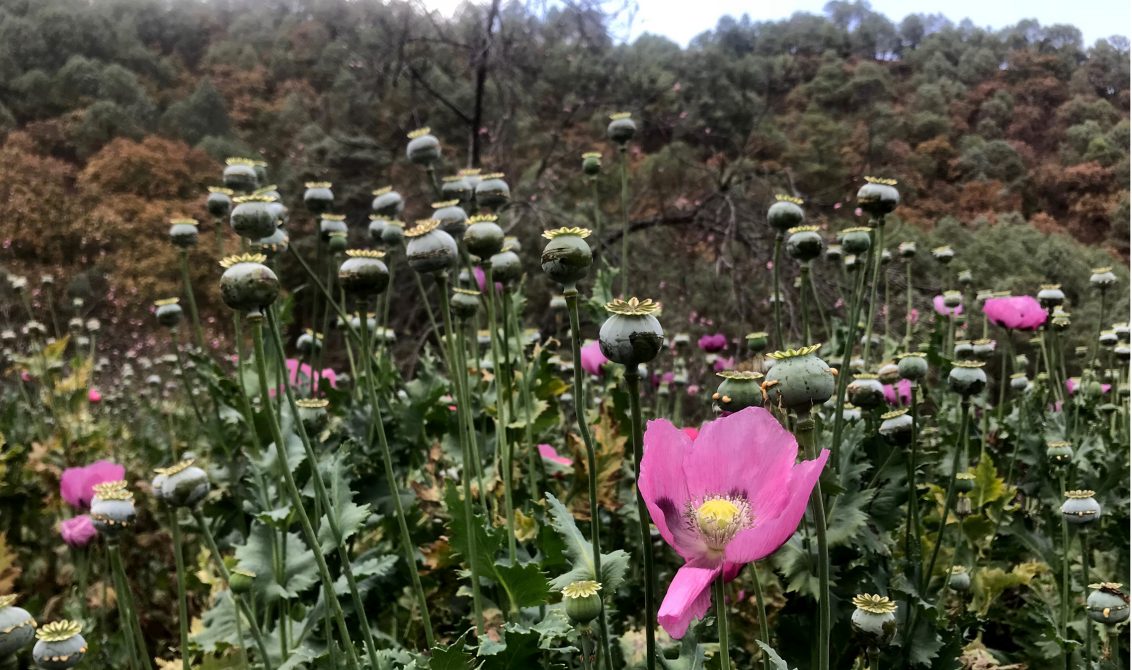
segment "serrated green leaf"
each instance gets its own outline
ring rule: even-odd
[[[1007,493],[1007,487],[1004,480],[998,476],[992,459],[989,453],[983,455],[975,469],[975,490],[970,494],[978,508],[1000,499]]]
[[[548,491],[546,497],[550,514],[550,523],[562,538],[565,544],[565,550],[573,567],[570,571],[551,580],[550,585],[553,590],[560,590],[574,581],[595,579],[595,567],[593,563],[593,547],[582,534],[569,510]],[[621,585],[628,570],[629,554],[621,549],[608,553],[602,552],[602,576],[600,580],[606,592],[613,592]]]
[[[397,556],[392,554],[369,558],[352,564],[353,573],[360,591],[364,594],[372,587],[368,582],[387,577],[392,574],[398,560]],[[341,596],[347,595],[350,591],[345,575],[340,575],[334,585],[335,593]]]
[[[536,563],[532,563],[525,565],[507,565],[495,562],[494,571],[505,590],[511,602],[513,610],[545,604],[550,591],[548,582]]]
[[[438,646],[432,648],[429,664],[429,670],[473,670],[473,657],[465,649],[467,632],[448,647]]]
[[[775,670],[796,670],[790,668],[786,661],[782,659],[774,649],[760,640],[756,640],[756,644],[761,648],[768,657],[771,665]]]
[[[492,655],[483,655],[481,646],[481,656],[485,662],[480,666],[480,670],[526,670],[533,668],[540,667],[538,660],[542,654],[538,646],[539,634],[534,631],[518,632],[511,629],[505,632],[503,649],[494,649]]]
[[[335,507],[335,518],[341,538],[335,538],[331,532],[328,515],[324,515],[318,531],[319,543],[324,554],[334,551],[340,540],[344,542],[354,535],[363,525],[371,512],[369,504],[358,504],[353,501],[353,492],[349,487],[344,456],[339,455],[323,463],[324,480],[328,496]]]
[[[255,587],[270,603],[280,599],[293,599],[319,581],[314,554],[299,537],[296,533],[288,533],[282,536],[281,554],[282,568],[281,574],[276,575],[272,538],[275,530],[257,521],[253,526],[246,543],[236,548],[235,553],[240,568],[256,574]]]
[[[449,523],[450,543],[453,551],[462,557],[470,564],[470,560],[475,560],[478,573],[485,576],[493,574],[496,557],[502,548],[505,537],[503,529],[486,528],[482,516],[474,515],[476,546],[475,556],[469,559],[468,542],[468,532],[464,508],[464,501],[454,483],[449,481],[445,490],[445,501],[450,517]]]
[[[224,590],[218,595],[210,608],[201,615],[203,626],[200,631],[192,636],[193,641],[200,646],[205,653],[212,653],[233,646],[240,646],[240,641],[237,635],[237,609],[229,591]]]

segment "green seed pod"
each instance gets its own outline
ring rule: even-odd
[[[1037,296],[1040,305],[1048,310],[1062,305],[1065,300],[1065,295],[1059,284],[1042,284]]]
[[[798,226],[788,230],[789,235],[786,241],[786,250],[789,256],[800,262],[805,263],[820,257],[824,243],[817,226]]]
[[[955,253],[950,246],[945,245],[931,249],[931,254],[936,261],[944,265],[948,264],[954,259]]]
[[[206,200],[206,208],[210,215],[218,219],[225,218],[229,216],[232,205],[232,197],[235,193],[232,189],[221,187],[208,187],[209,194]]]
[[[268,164],[264,161],[259,159],[253,159],[251,162],[254,172],[255,171],[259,185],[268,183],[267,172],[267,168]]]
[[[907,259],[914,258],[917,252],[917,246],[915,242],[907,241],[899,244],[897,249],[898,253],[902,258]]]
[[[1119,340],[1125,343],[1129,343],[1132,332],[1128,323],[1118,323],[1113,325],[1112,329],[1117,335]]]
[[[515,251],[508,249],[504,250],[490,257],[490,264],[494,281],[507,285],[517,281],[522,277],[522,265],[521,260]]]
[[[943,291],[943,302],[946,307],[953,309],[963,304],[963,296],[961,292],[952,290]]]
[[[344,232],[331,232],[328,237],[327,246],[328,251],[332,254],[339,254],[347,250],[348,244],[348,235]]]
[[[329,422],[328,406],[330,402],[323,398],[303,398],[295,401],[299,418],[302,422],[304,427],[309,435],[319,435]]]
[[[482,176],[481,181],[475,186],[475,201],[479,207],[494,210],[501,208],[510,201],[510,189],[502,173],[489,173]]]
[[[1121,344],[1114,347],[1113,350],[1114,355],[1118,360],[1125,361],[1132,359],[1132,348],[1125,344]]]
[[[748,407],[762,407],[764,402],[763,394],[760,382],[764,377],[761,373],[749,371],[726,371],[717,373],[723,380],[712,395],[713,405],[713,410],[716,414],[725,415],[739,411]]]
[[[368,231],[371,241],[376,244],[381,244],[383,240],[382,238],[383,232],[387,224],[387,219],[378,215],[371,215],[368,227]]]
[[[1115,347],[1119,340],[1115,332],[1111,330],[1101,332],[1098,338],[1098,343],[1102,346],[1108,348]]]
[[[902,378],[897,364],[892,362],[881,365],[876,375],[882,384],[895,384]]]
[[[450,235],[439,229],[439,221],[432,219],[417,221],[417,225],[404,233],[409,240],[406,246],[406,254],[409,265],[419,274],[437,273],[447,271],[455,265],[459,255],[457,243]]]
[[[868,252],[871,247],[872,241],[872,236],[871,229],[864,227],[852,227],[844,229],[838,233],[839,242],[846,253],[856,256]]]
[[[587,152],[582,155],[582,170],[585,175],[589,177],[596,177],[601,173],[602,167],[602,156],[600,152]]]
[[[803,203],[802,199],[787,195],[780,194],[775,196],[776,201],[767,211],[767,221],[770,226],[779,233],[783,233],[802,224],[805,218],[804,210],[800,207]]]
[[[616,299],[605,306],[609,316],[600,328],[598,341],[601,352],[610,360],[623,365],[630,370],[635,370],[642,364],[648,363],[655,359],[663,346],[664,336],[663,328],[655,316],[661,306],[650,299],[641,301],[634,297],[627,301]]]
[[[1060,440],[1047,442],[1046,456],[1050,466],[1054,468],[1060,469],[1065,467],[1071,463],[1073,456],[1072,445],[1067,441]]]
[[[271,235],[277,226],[276,213],[269,205],[274,202],[268,195],[247,195],[234,198],[235,206],[231,211],[230,223],[234,231],[243,238],[250,240],[257,240]]]
[[[323,213],[319,220],[319,231],[321,240],[325,242],[329,240],[331,235],[335,233],[339,233],[348,234],[348,227],[345,221],[345,216],[340,214]]]
[[[892,253],[887,249],[883,249],[881,252],[881,263],[885,265],[889,264],[893,258]]]
[[[842,260],[844,254],[842,245],[835,243],[826,247],[825,254],[826,261],[835,262]]]
[[[965,270],[960,271],[957,275],[957,280],[960,285],[966,286],[970,286],[973,282],[973,275],[970,270]]]
[[[861,269],[863,266],[863,258],[858,255],[854,255],[850,254],[845,256],[843,260],[843,265],[847,271],[855,271]]]
[[[1101,513],[1101,507],[1094,497],[1095,492],[1090,490],[1072,490],[1065,493],[1066,499],[1060,509],[1063,518],[1069,523],[1077,525],[1088,524],[1097,520]]]
[[[896,612],[896,603],[884,596],[868,594],[859,594],[853,598],[852,602],[856,608],[851,616],[851,623],[855,632],[867,641],[868,645],[872,647],[883,647],[888,645],[895,637],[897,631]]]
[[[897,181],[892,179],[865,177],[866,183],[858,190],[857,197],[858,206],[866,213],[873,217],[882,217],[892,212],[900,202],[900,195],[896,188]]]
[[[464,235],[464,244],[470,253],[482,259],[487,259],[502,250],[504,242],[504,232],[497,222],[497,216],[493,214],[472,216],[469,220],[468,227]]]
[[[271,235],[257,240],[250,245],[251,250],[264,255],[268,258],[273,258],[286,251],[289,245],[289,237],[283,228],[277,227]]]
[[[1086,611],[1089,618],[1094,621],[1108,625],[1115,625],[1129,619],[1129,596],[1121,590],[1121,583],[1107,582],[1090,584],[1089,588],[1094,590],[1086,597]]]
[[[1015,373],[1010,376],[1010,388],[1020,392],[1028,390],[1030,386],[1030,382],[1025,373]]]
[[[241,595],[249,593],[254,585],[256,577],[256,573],[240,568],[236,568],[231,571],[229,579],[229,587],[234,594]]]
[[[229,158],[226,162],[226,166],[223,172],[223,182],[225,187],[235,192],[247,194],[256,189],[260,182],[254,166],[255,160],[243,158]]]
[[[886,413],[881,416],[882,422],[877,432],[889,442],[897,446],[907,446],[911,444],[913,424],[913,418],[905,408]]]
[[[949,575],[948,584],[949,589],[956,592],[964,593],[970,590],[971,586],[971,578],[966,568],[959,566],[954,566],[951,570]]]
[[[914,382],[918,382],[924,379],[928,372],[929,367],[924,353],[918,352],[908,352],[900,355],[897,365],[901,378]]]
[[[763,386],[768,401],[773,405],[784,407],[800,415],[808,415],[812,408],[826,402],[834,394],[836,373],[816,354],[821,345],[812,345],[800,349],[780,351],[767,355],[775,362],[767,374]]]
[[[330,182],[306,182],[303,200],[306,207],[313,215],[318,216],[327,212],[332,208],[334,198]]]
[[[580,279],[585,277],[592,263],[592,251],[585,239],[591,234],[588,229],[577,227],[565,227],[543,232],[543,237],[549,240],[541,255],[541,266],[545,274],[554,281],[567,288],[572,287]]]
[[[972,341],[972,352],[975,359],[985,361],[989,360],[995,352],[996,348],[996,340],[983,338]]]
[[[749,333],[745,338],[746,343],[752,352],[757,353],[763,352],[767,347],[769,343],[769,336],[767,332],[759,331],[757,332]]]
[[[460,200],[449,200],[431,204],[434,211],[432,218],[440,222],[439,228],[457,240],[462,238],[467,227],[468,216],[464,209],[459,205]]]
[[[324,336],[320,333],[315,333],[312,329],[307,329],[296,339],[296,349],[303,357],[308,357],[322,349]]]
[[[842,411],[842,414],[845,421],[855,422],[861,420],[863,416],[861,409],[849,403],[844,403]]]
[[[458,174],[458,175],[447,176],[442,178],[441,193],[444,199],[449,200],[456,200],[462,203],[471,202],[474,196],[474,188],[466,177]]]
[[[602,607],[602,602],[600,594],[601,584],[591,580],[572,582],[563,589],[563,602],[567,616],[574,625],[587,625],[601,615]]]
[[[179,304],[179,298],[169,298],[155,301],[155,315],[159,324],[167,328],[173,328],[178,326],[183,318],[183,311]]]
[[[883,386],[875,374],[857,373],[846,389],[846,398],[853,404],[866,410],[882,406],[885,402]]]
[[[961,493],[965,493],[974,491],[976,485],[975,476],[972,472],[959,472],[955,474],[955,489]]]
[[[1116,276],[1112,271],[1111,267],[1099,267],[1093,269],[1089,279],[1090,283],[1095,287],[1103,291],[1116,283]]]
[[[408,134],[409,141],[406,147],[406,156],[409,161],[417,165],[429,166],[437,162],[441,156],[441,146],[439,140],[434,136],[430,134],[430,128],[424,127],[413,131]]]
[[[637,129],[635,122],[631,119],[631,113],[627,112],[621,112],[610,115],[610,122],[607,127],[607,135],[610,140],[619,145],[623,146],[633,139],[636,133]]]
[[[7,658],[26,646],[35,637],[37,622],[26,610],[15,605],[18,597],[13,594],[0,596],[0,658]]]
[[[194,461],[190,459],[157,471],[159,476],[163,475],[159,497],[165,503],[177,508],[190,508],[194,507],[207,496],[210,490],[210,484],[207,473],[202,469],[194,465]]]
[[[181,249],[187,249],[196,246],[198,241],[199,235],[198,223],[195,219],[189,218],[176,218],[170,220],[169,236],[173,245]]]
[[[280,286],[278,278],[272,270],[262,263],[267,259],[263,254],[242,254],[228,257],[221,261],[221,266],[226,269],[220,280],[221,296],[226,305],[233,310],[255,314],[274,303],[278,296]]]
[[[460,288],[454,288],[450,303],[453,314],[461,321],[465,321],[474,318],[480,306],[481,300],[481,295],[479,291]]]
[[[345,252],[348,257],[340,266],[337,275],[340,286],[347,294],[359,299],[367,299],[377,296],[385,291],[389,283],[389,269],[381,259],[385,256],[384,252],[370,249],[352,249]]]
[[[975,351],[974,342],[967,340],[959,340],[954,343],[953,354],[957,360],[973,360],[975,357]]]
[[[382,188],[374,190],[371,194],[375,196],[371,204],[371,210],[376,214],[391,219],[398,219],[404,210],[404,202],[402,196],[390,186],[387,186]]]
[[[388,220],[382,231],[381,238],[383,244],[390,248],[398,247],[403,244],[405,233],[405,227],[403,222],[396,220]]]
[[[127,489],[124,481],[100,483],[94,487],[94,495],[91,501],[90,514],[92,522],[99,531],[112,538],[133,525],[136,513],[133,496]]]
[[[87,651],[87,644],[81,633],[81,625],[76,621],[57,621],[45,625],[36,632],[37,641],[32,650],[32,657],[38,667],[44,670],[66,670],[75,666],[82,660]]]
[[[984,363],[973,361],[957,361],[948,376],[948,387],[954,392],[966,398],[980,393],[986,388],[987,378],[983,368]]]

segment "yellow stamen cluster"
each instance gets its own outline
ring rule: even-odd
[[[1101,582],[1097,583],[1093,583],[1088,585],[1090,589],[1101,590],[1120,595],[1124,595],[1121,588],[1123,584],[1114,582]]]
[[[931,250],[933,254],[942,253],[953,253],[953,249],[948,245],[936,247]]]
[[[506,178],[503,172],[493,172],[491,173],[486,173],[481,176],[482,181],[483,180],[502,179]]]
[[[457,199],[450,200],[442,201],[432,203],[431,207],[435,210],[458,205],[460,201]]]
[[[480,168],[465,168],[457,171],[457,176],[465,177],[474,176],[479,176],[482,171]]]
[[[858,373],[853,376],[854,380],[872,380],[879,379],[878,375],[871,373]]]
[[[431,131],[430,127],[424,127],[413,130],[406,135],[410,139],[415,139],[429,135]]]
[[[412,238],[423,236],[433,231],[439,226],[440,222],[435,219],[423,219],[421,220],[417,220],[414,227],[405,231],[405,236]]]
[[[373,249],[350,249],[345,252],[348,257],[355,258],[365,258],[380,259],[385,257],[386,253],[382,251]]]
[[[787,202],[799,205],[803,205],[803,199],[793,196],[786,194],[777,194],[774,196],[776,201],[781,202]]]
[[[871,232],[871,229],[867,227],[857,226],[843,229],[840,231],[842,234],[847,233],[853,233],[864,232],[866,233]]]
[[[651,299],[640,300],[636,297],[632,297],[627,301],[620,299],[616,299],[606,304],[605,308],[609,313],[626,316],[638,316],[651,315],[657,313],[661,308],[660,303],[655,302]]]
[[[810,355],[815,353],[821,348],[822,344],[815,344],[795,349],[787,349],[774,352],[767,354],[768,357],[777,360],[800,357]]]
[[[1111,272],[1112,270],[1111,266],[1104,266],[1098,267],[1092,269],[1093,273],[1101,274]]]
[[[563,597],[572,599],[583,598],[587,598],[598,594],[602,587],[599,582],[592,580],[582,580],[571,583],[562,589]]]
[[[892,186],[896,186],[898,183],[896,179],[867,176],[863,179],[868,183]]]
[[[303,398],[295,401],[296,407],[304,409],[319,409],[329,407],[329,400],[322,398]]]
[[[923,352],[906,352],[897,355],[897,359],[910,358],[923,358],[927,355]]]
[[[602,153],[597,151],[593,151],[589,152],[582,153],[582,158],[585,159],[595,158],[600,160],[602,157]]]
[[[337,214],[325,213],[327,214],[322,214],[320,218],[323,220],[334,221],[345,221],[346,216],[342,214]]]
[[[154,301],[154,305],[157,307],[167,306],[171,305],[175,305],[179,303],[179,298],[176,297],[166,298]]]
[[[719,496],[707,499],[691,510],[689,516],[707,546],[721,552],[736,534],[750,525],[752,521],[749,504],[744,499]]]
[[[11,606],[15,604],[18,598],[17,594],[7,594],[0,597],[0,610]]]
[[[79,622],[72,620],[63,620],[49,623],[40,628],[36,634],[37,639],[47,642],[58,642],[67,640],[81,633],[82,627]]]
[[[962,361],[957,361],[952,364],[956,367],[965,368],[981,368],[985,366],[984,362],[980,361],[960,360]]]
[[[127,482],[123,480],[104,482],[93,486],[93,491],[95,496],[103,500],[129,500],[133,498],[133,494],[129,491]]]
[[[1066,498],[1071,499],[1087,499],[1091,498],[1095,495],[1095,491],[1091,490],[1070,490],[1065,493]]]
[[[379,188],[372,191],[372,195],[378,196],[393,192],[393,186],[385,186],[380,188]]]
[[[245,263],[264,263],[267,259],[266,255],[257,253],[244,253],[226,257],[219,262],[221,267],[227,269],[235,265]]]
[[[564,227],[545,231],[541,234],[544,238],[550,240],[562,236],[573,236],[581,238],[587,238],[591,233],[589,229],[581,227]]]
[[[746,370],[727,370],[716,373],[718,376],[724,379],[737,380],[756,381],[765,377],[762,373]]]
[[[195,464],[195,459],[187,459],[168,467],[155,469],[155,473],[159,475],[172,476],[182,472]]]
[[[758,332],[753,332],[746,335],[746,338],[764,338],[769,336],[768,332],[762,331],[756,331]]]
[[[475,296],[480,296],[480,291],[456,287],[452,291],[459,294]]]
[[[332,183],[327,181],[313,181],[309,182],[305,182],[305,188],[310,189],[328,189],[332,187]]]
[[[853,606],[859,609],[872,614],[887,614],[894,613],[897,607],[895,602],[885,596],[873,594],[859,594],[852,599]]]

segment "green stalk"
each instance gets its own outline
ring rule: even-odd
[[[374,383],[372,338],[369,333],[368,319],[364,318],[364,308],[359,313],[362,330],[364,368],[367,392],[373,415],[371,420],[379,441],[387,483],[392,498],[400,532],[404,555],[411,576],[413,587],[419,605],[428,648],[432,648],[435,642],[427,601],[417,568],[414,547],[407,523],[393,466],[392,458]]]
[[[514,333],[523,367],[519,388],[527,418],[524,424],[524,436],[525,448],[528,458],[528,471],[527,475],[528,493],[532,505],[540,499],[538,482],[537,451],[533,438],[532,425],[534,421],[534,405],[530,386],[531,376],[533,365],[526,361],[522,330],[518,315],[514,310],[507,310],[510,314],[511,327]]]
[[[311,357],[310,381],[311,385],[310,392],[311,397],[316,397],[319,388],[325,346],[317,346],[317,338],[315,350]],[[327,299],[323,314],[321,329],[315,335],[321,334],[325,340],[330,325],[331,301]],[[332,257],[332,262],[327,264],[326,284],[328,288],[332,285],[335,275],[335,268],[337,264],[338,254]]]
[[[479,442],[479,436],[475,426],[471,402],[471,392],[466,375],[462,378],[463,386],[462,391],[467,409],[464,415],[464,425],[463,429],[467,432],[475,475],[479,490],[479,495],[485,515],[490,514],[487,498],[485,483],[483,478],[482,455]],[[467,341],[466,332],[468,325],[465,321],[461,321],[456,329],[456,348],[458,357],[457,361],[458,369],[466,371],[468,367],[467,356]]]
[[[646,670],[656,670],[656,647],[655,634],[656,612],[656,577],[652,547],[650,519],[646,504],[638,487],[635,486],[645,572],[645,601],[644,624],[646,635]],[[632,431],[631,438],[633,448],[635,478],[639,481],[643,451],[643,439],[639,384],[640,380],[639,369],[626,367],[624,375],[630,402]],[[581,364],[578,358],[576,365]]]
[[[783,337],[781,310],[780,263],[781,251],[783,240],[783,233],[777,232],[775,238],[772,263],[773,271],[773,289],[774,325],[776,342],[776,346],[781,349],[785,350],[787,346]]]
[[[1082,558],[1082,586],[1084,590],[1085,599],[1087,600],[1089,593],[1089,582],[1090,562],[1088,540],[1088,534],[1084,527],[1080,527],[1078,533],[1081,542]],[[1085,637],[1083,650],[1084,656],[1084,668],[1092,668],[1091,657],[1091,647],[1093,623],[1087,614],[1087,608],[1082,608],[1086,615],[1083,617],[1085,632]]]
[[[199,351],[205,352],[203,333],[190,275],[187,250],[181,250],[179,255],[183,286],[189,308],[194,330],[194,336]]]
[[[179,372],[184,390],[190,405],[197,420],[202,429],[208,430],[210,426],[205,420],[202,412],[198,406],[189,376],[185,367],[182,354],[177,337],[177,329],[175,328],[170,330],[173,341],[173,347]],[[175,450],[175,445],[171,443],[171,450]],[[174,461],[177,454],[173,453]]]
[[[139,658],[138,646],[134,634],[134,628],[131,622],[132,614],[127,607],[127,600],[119,595],[116,599],[121,628],[128,651],[128,658],[129,666],[135,670],[141,670],[143,667]],[[118,571],[113,567],[115,562],[111,558],[112,576],[115,592],[121,595],[125,591]],[[104,583],[104,596],[105,594],[105,581]],[[12,658],[16,658],[13,653]]]
[[[627,166],[626,144],[619,144],[619,157],[621,188],[621,206],[623,223],[622,234],[622,252],[620,261],[621,283],[621,296],[626,298],[629,294],[628,278],[629,274],[629,237],[630,227],[628,209],[629,196]]]
[[[824,308],[823,308],[811,267],[808,279],[811,291],[811,296],[813,299],[813,305],[817,311],[822,328],[823,333],[828,337],[831,332]],[[808,337],[807,342],[811,341]]]
[[[131,589],[128,582],[117,542],[108,542],[107,547],[116,581],[116,590],[118,590],[118,597],[124,601],[124,607],[128,618],[122,622],[122,626],[131,628],[136,652],[139,659],[139,667],[145,669],[152,669],[152,665],[137,615],[137,611],[134,603]]]
[[[513,500],[513,461],[514,445],[509,439],[502,447],[501,455],[504,481],[504,498],[506,521],[508,529],[508,546],[509,558],[512,562],[516,561],[517,547],[515,533],[515,520]],[[502,297],[502,341],[501,351],[503,355],[502,366],[498,372],[500,380],[505,391],[505,401],[500,405],[507,408],[507,419],[503,426],[503,430],[507,431],[513,411],[513,379],[511,373],[511,350],[509,332],[509,297],[504,293]],[[494,291],[494,284],[490,288]]]
[[[819,670],[830,670],[830,640],[831,618],[829,569],[829,556],[827,536],[827,523],[820,481],[817,481],[812,491],[810,502],[817,540],[818,560],[819,594],[818,663]],[[816,459],[818,455],[815,439],[815,422],[810,413],[797,415],[794,433],[806,459]]]
[[[439,341],[441,332],[439,328],[429,301],[428,296],[421,279],[420,273],[414,272],[413,274],[415,282],[429,321],[434,337]]]
[[[766,610],[763,592],[760,579],[758,573],[757,566],[752,565],[751,570],[753,578],[760,625],[760,640],[768,647],[770,646],[769,625],[766,616]],[[760,650],[760,654],[764,670],[770,670],[770,660],[768,654],[764,651]]]
[[[1091,364],[1094,368],[1098,366],[1100,349],[1099,340],[1104,327],[1107,297],[1107,289],[1104,287],[1100,287],[1100,308],[1096,332],[1092,344],[1092,350],[1090,358]]]
[[[803,342],[807,343],[811,342],[810,320],[808,312],[807,287],[809,283],[810,265],[808,261],[801,264],[800,307],[803,324]]]
[[[871,344],[871,339],[875,317],[878,287],[880,280],[881,268],[883,264],[882,260],[884,245],[884,232],[885,218],[882,214],[876,221],[876,232],[871,249],[871,255],[873,259],[873,266],[872,279],[870,283],[870,293],[866,324],[865,339],[863,346],[864,369],[869,369],[869,364]]]
[[[182,552],[183,542],[175,509],[170,509],[170,516],[177,584],[179,629],[181,649],[180,648],[182,670],[190,670],[190,665],[188,653],[189,633],[188,609],[185,580],[186,574]]]
[[[321,545],[302,502],[301,494],[294,479],[289,463],[286,446],[276,414],[270,407],[269,385],[263,334],[263,315],[248,314],[253,321],[254,354],[262,400],[268,405],[265,412],[274,442],[285,486],[294,510],[298,517],[305,541],[313,553],[321,579],[327,603],[331,607],[347,653],[348,666],[354,670],[359,668],[357,656],[341,606],[334,594],[334,582],[321,549]],[[315,460],[310,465],[315,471],[314,478],[319,479]],[[283,386],[289,390],[289,385]]]
[[[830,459],[834,468],[838,468],[842,433],[844,426],[844,403],[850,376],[848,372],[850,366],[864,287],[864,272],[859,268],[854,271],[856,273],[854,294],[851,303],[849,314],[849,320],[846,326],[846,337],[840,370],[836,384],[836,401],[834,411],[834,424]]]
[[[215,217],[214,222],[215,240],[216,244],[217,258],[223,258],[227,256],[226,243],[224,235],[223,220],[219,217]]]
[[[595,236],[598,248],[601,249],[603,242],[603,222],[601,214],[600,203],[599,183],[596,175],[588,179],[590,180],[592,196],[592,207],[594,224]]]
[[[946,492],[944,507],[938,528],[936,540],[927,569],[921,580],[921,593],[925,592],[929,587],[934,569],[943,540],[947,522],[955,497],[955,486],[956,476],[959,471],[961,454],[966,453],[969,429],[969,399],[964,397],[961,402],[960,433],[960,443],[954,451],[948,487]]]
[[[730,670],[731,666],[729,651],[729,636],[727,614],[727,605],[725,601],[725,591],[723,571],[721,569],[719,576],[713,583],[714,598],[716,602],[717,621],[720,655],[720,670]]]
[[[585,413],[589,404],[583,381],[583,370],[581,364],[581,337],[578,301],[579,297],[576,285],[565,286],[563,294],[567,303],[569,313],[573,367],[573,387],[575,416],[586,452],[588,481],[588,491],[591,509],[590,530],[595,578],[600,583],[602,579],[600,533],[600,510],[597,491],[597,474],[596,451]],[[608,630],[603,597],[600,624],[600,639],[602,654],[606,668],[612,668],[608,634]]]
[[[495,305],[496,295],[493,273],[490,263],[485,266],[486,303],[488,315],[492,363],[496,388],[496,414],[494,419],[496,438],[496,451],[495,462],[497,474],[502,468],[501,460],[508,451],[508,440],[507,429],[510,419],[508,408],[510,402],[503,397],[510,392],[506,380],[506,370],[501,360],[499,336]],[[509,503],[509,487],[505,492],[505,516],[509,519],[514,518]],[[513,531],[509,536],[509,557],[514,558],[515,552]]]
[[[333,297],[328,290],[316,276],[311,268],[302,257],[295,249],[293,245],[288,246],[288,251],[304,270],[308,280],[319,290],[326,300],[330,303],[336,314],[344,325],[346,332],[354,339],[356,344],[361,345],[361,337],[359,333],[349,326],[349,316],[342,307],[335,302]]]

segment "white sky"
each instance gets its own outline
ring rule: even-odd
[[[895,22],[912,13],[941,14],[956,23],[967,17],[981,27],[1001,28],[1027,18],[1037,19],[1042,25],[1065,23],[1077,26],[1082,32],[1085,46],[1091,46],[1095,41],[1115,34],[1129,37],[1132,33],[1132,0],[870,0],[872,9],[885,15]],[[638,8],[629,37],[634,38],[645,31],[663,35],[684,46],[695,36],[714,27],[721,16],[728,15],[738,17],[746,13],[754,20],[773,20],[786,18],[798,11],[821,14],[826,0],[637,0]],[[449,14],[466,0],[417,0],[425,6]]]

